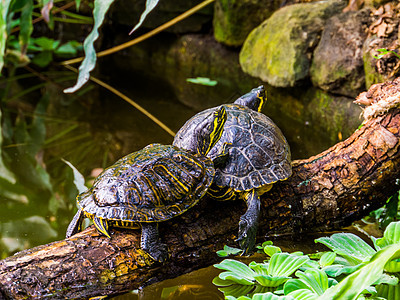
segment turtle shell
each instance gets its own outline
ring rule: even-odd
[[[117,220],[133,222],[157,222],[167,220],[183,213],[197,203],[204,195],[211,184],[214,174],[213,162],[207,157],[189,152],[170,145],[152,144],[137,152],[128,155],[120,159],[113,165],[104,170],[96,179],[91,189],[79,195],[77,199],[78,205],[85,213],[109,220]]]
[[[225,143],[231,144],[228,149],[229,155],[226,164],[221,168],[217,168],[215,172],[214,183],[220,187],[230,187],[237,191],[244,191],[261,187],[288,178],[291,174],[291,158],[289,146],[282,132],[270,118],[263,114],[241,105],[235,104],[224,104],[227,114],[227,118],[221,138],[207,155],[212,159],[216,158],[222,151]],[[192,134],[196,129],[198,123],[209,117],[216,108],[212,108],[201,112],[190,119],[178,132],[175,137],[173,144],[181,148],[187,148],[186,145],[191,145],[195,135]]]

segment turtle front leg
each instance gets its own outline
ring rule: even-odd
[[[158,223],[141,223],[142,227],[141,244],[141,248],[149,254],[154,260],[163,263],[168,257],[168,249],[166,245],[162,243],[159,237],[158,227]]]
[[[250,254],[254,251],[259,217],[260,207],[260,199],[257,191],[254,189],[244,193],[243,197],[247,204],[247,210],[245,214],[240,217],[238,238],[237,240],[242,250],[243,250],[242,255]]]

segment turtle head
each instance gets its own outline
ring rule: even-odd
[[[261,112],[262,109],[267,99],[266,96],[266,92],[263,85],[253,89],[248,93],[244,95],[237,99],[234,103],[237,104],[249,107],[249,108],[259,112]]]
[[[210,150],[214,147],[221,137],[223,130],[224,125],[227,119],[227,113],[225,107],[221,106],[221,107],[214,111],[211,117],[211,121],[208,117],[205,123],[200,124],[200,128],[198,128],[197,137],[197,152],[203,155],[207,155]]]

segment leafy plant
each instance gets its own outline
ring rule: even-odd
[[[236,255],[242,252],[242,249],[240,249],[232,247],[225,245],[223,250],[220,250],[216,252],[217,255],[221,257],[228,257],[230,255]]]
[[[214,86],[218,84],[218,82],[209,78],[203,77],[197,77],[195,78],[187,78],[186,81],[191,83],[203,85],[208,86]]]
[[[376,50],[381,53],[376,56],[372,56],[375,57],[373,58],[380,59],[385,55],[391,53],[389,54],[393,54],[398,58],[400,58],[400,56],[397,52],[393,50],[389,50],[385,48],[381,48]]]
[[[394,299],[390,293],[400,292],[398,285],[398,278],[387,273],[400,272],[400,222],[392,222],[386,229],[383,237],[378,239],[372,238],[375,249],[370,246],[356,235],[349,233],[338,233],[328,237],[319,238],[315,240],[333,250],[316,255],[310,255],[311,259],[300,254],[281,253],[281,249],[266,242],[262,248],[267,254],[271,254],[271,258],[263,263],[252,262],[248,266],[243,263],[233,260],[225,260],[214,267],[226,270],[212,281],[225,295],[227,299],[290,299],[311,300],[316,299],[320,300],[343,299],[370,299],[372,294],[375,299],[386,299],[378,297],[389,295],[387,299]]]
[[[72,93],[76,91],[82,87],[89,79],[90,73],[94,68],[96,64],[97,57],[96,56],[96,52],[94,48],[94,43],[100,35],[98,31],[104,20],[105,15],[110,7],[114,0],[95,0],[93,13],[94,19],[94,26],[91,32],[85,40],[84,43],[85,58],[79,68],[79,73],[77,83],[72,87],[64,90],[65,93]],[[138,23],[132,30],[130,34],[134,32],[143,22],[146,17],[155,7],[158,3],[159,0],[146,0],[146,9],[142,14]]]

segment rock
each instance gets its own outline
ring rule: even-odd
[[[160,0],[156,7],[147,16],[142,26],[144,28],[153,29],[167,22],[202,2],[202,0]],[[128,26],[132,28],[138,23],[140,16],[145,9],[145,0],[136,1],[126,0],[120,0],[115,2],[110,11],[110,19],[115,23]],[[193,15],[185,19],[165,31],[177,33],[200,32],[207,23],[211,23],[213,12],[213,6],[209,5]]]
[[[311,126],[315,128],[319,137],[324,135],[334,142],[344,139],[351,135],[358,127],[362,121],[360,117],[362,111],[360,107],[352,102],[353,99],[341,96],[335,96],[316,88],[312,89],[309,89],[302,98],[305,103],[307,98],[309,101],[305,108],[304,114]],[[325,124],[322,126],[318,125],[320,124]]]
[[[259,1],[249,0],[217,0],[214,7],[214,16],[213,20],[214,36],[217,41],[229,46],[241,46],[250,32],[257,26],[272,15],[272,13],[280,7],[285,0],[263,0]]]
[[[398,23],[396,29],[386,36],[382,37],[375,35],[373,35],[366,39],[363,46],[363,57],[366,86],[368,88],[374,84],[392,80],[397,77],[400,71],[400,58],[395,54],[398,50]],[[386,53],[377,51],[379,49],[384,49],[388,50]]]
[[[321,89],[342,95],[353,97],[365,89],[365,82],[362,51],[364,41],[366,38],[366,29],[369,18],[369,8],[355,12],[351,11],[334,16],[328,20],[322,33],[321,39],[314,53],[310,70],[311,79],[313,84]]]
[[[319,40],[325,21],[330,17],[341,12],[346,3],[343,1],[336,0],[332,1],[323,1],[311,3],[306,3],[296,4],[282,8],[274,13],[271,17],[251,32],[244,44],[240,54],[240,63],[244,71],[253,76],[260,78],[265,81],[274,86],[281,87],[292,87],[308,77],[311,62],[312,52]]]

